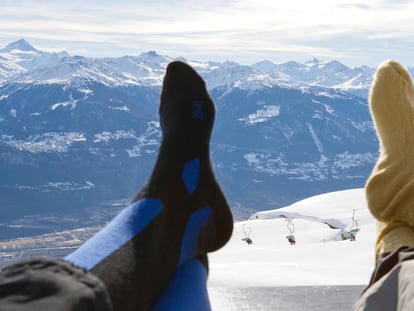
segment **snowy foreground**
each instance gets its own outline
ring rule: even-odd
[[[275,210],[259,212],[253,215],[249,220],[236,223],[232,238],[224,248],[210,255],[209,291],[215,288],[225,288],[297,286],[367,285],[374,266],[375,221],[367,208],[365,198],[364,189],[352,189],[319,195],[298,202],[289,206]],[[353,213],[360,229],[356,236],[356,241],[342,240],[340,230],[354,228]],[[292,223],[297,245],[290,245],[286,238],[290,233],[288,226],[292,229]],[[248,233],[253,243],[249,246],[243,239]],[[292,218],[291,225],[286,218]]]

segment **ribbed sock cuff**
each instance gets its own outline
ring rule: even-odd
[[[376,245],[376,259],[377,261],[381,253],[388,253],[396,250],[402,246],[414,247],[414,229],[408,225],[402,222],[393,222],[391,223],[377,222],[377,227],[378,235]]]

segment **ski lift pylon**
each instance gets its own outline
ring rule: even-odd
[[[355,236],[360,230],[358,222],[355,216],[356,209],[354,209],[353,212],[352,221],[352,225],[350,229],[350,232]]]
[[[344,228],[341,232],[342,238],[344,240],[350,239],[348,240],[353,241],[357,240],[356,239],[356,236],[360,230],[360,228],[357,220],[355,216],[356,209],[353,210],[352,221],[352,225],[349,227]]]
[[[294,229],[293,218],[291,217],[289,217],[285,219],[287,222],[287,227],[289,231],[290,234],[286,236],[286,237],[288,241],[291,245],[295,245],[296,244],[296,240],[294,235],[295,227]]]
[[[249,226],[247,231],[244,223],[242,229],[242,230],[244,234],[244,238],[242,238],[242,241],[244,241],[249,245],[251,245],[253,242],[251,238],[250,239],[251,230],[251,226],[250,228]]]

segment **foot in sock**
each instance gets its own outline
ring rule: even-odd
[[[149,181],[136,196],[132,205],[120,213],[111,223],[76,252],[68,256],[67,260],[90,270],[105,282],[115,310],[148,310],[166,286],[180,265],[195,257],[204,258],[201,262],[208,268],[206,253],[216,250],[223,246],[231,236],[233,225],[233,219],[227,202],[215,178],[209,155],[209,145],[215,114],[214,104],[208,94],[203,79],[189,66],[180,62],[173,62],[168,66],[164,81],[159,112],[162,131],[162,139],[158,157]]]
[[[366,195],[369,208],[378,221],[378,236],[376,254],[377,258],[382,253],[392,251],[403,245],[414,246],[414,169],[413,161],[414,157],[414,89],[409,73],[401,65],[394,61],[388,61],[379,66],[372,84],[370,98],[370,108],[380,143],[380,156],[366,184]]]
[[[215,178],[209,155],[209,146],[215,113],[214,104],[208,94],[203,79],[189,66],[180,62],[173,62],[168,66],[164,82],[159,111],[163,137],[158,158],[149,182],[136,197],[135,201],[145,198],[157,198],[163,203],[166,213],[184,228],[188,222],[189,217],[196,212],[201,214],[203,209],[205,214],[211,213],[198,242],[196,254],[201,254],[219,249],[227,242],[231,235],[233,222],[231,213],[225,198]]]

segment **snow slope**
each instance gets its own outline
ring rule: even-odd
[[[236,223],[232,238],[224,248],[209,255],[210,269],[208,288],[212,309],[216,311],[247,310],[273,310],[292,311],[305,310],[338,311],[349,310],[369,280],[374,264],[375,222],[367,208],[364,195],[364,189],[352,189],[324,194],[308,198],[281,209],[258,212],[248,220]],[[82,229],[46,235],[31,239],[19,239],[14,242],[8,241],[1,246],[3,250],[12,243],[12,252],[0,252],[0,266],[14,254],[37,255],[51,255],[50,250],[61,250],[56,256],[63,256],[62,251],[68,252],[96,231],[83,228]],[[352,225],[353,210],[360,229],[356,237],[356,241],[342,240],[340,236],[340,230]],[[292,216],[297,244],[293,246],[287,243],[286,237],[289,233],[286,219]],[[254,244],[248,245],[241,239],[245,237],[243,230],[249,234]],[[26,241],[33,246],[18,249]],[[46,253],[39,253],[43,248]]]
[[[314,196],[280,209],[255,213],[249,220],[236,223],[232,238],[224,248],[210,255],[210,266],[209,289],[218,288],[263,287],[290,286],[344,285],[367,285],[374,266],[374,248],[376,235],[374,219],[367,208],[363,189],[353,189]],[[353,226],[353,211],[360,230],[356,236],[356,241],[342,240],[340,231]],[[294,233],[296,240],[296,245],[290,245],[285,237],[290,233],[287,226],[289,217],[293,217]],[[253,244],[249,245],[242,240],[249,231]]]

